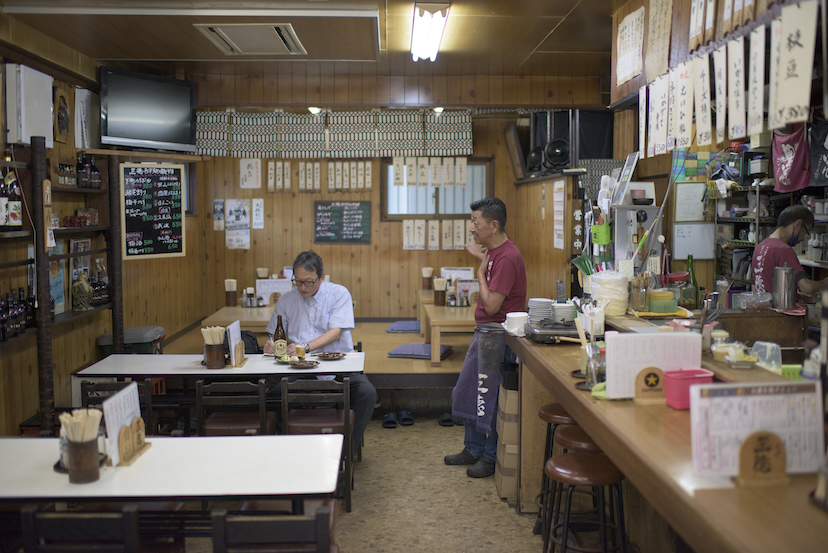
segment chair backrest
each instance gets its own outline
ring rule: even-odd
[[[329,507],[320,507],[314,516],[286,515],[228,515],[226,510],[212,510],[213,540],[213,553],[233,553],[240,552],[249,553],[278,551],[283,552],[308,552],[329,553],[330,546],[328,525],[331,514]]]
[[[334,380],[301,379],[290,382],[285,376],[281,381],[281,399],[282,421],[283,428],[287,428],[289,416],[290,407],[317,407],[334,405],[344,411],[343,415],[345,428],[350,428],[350,380],[346,376],[342,382]]]
[[[103,410],[102,403],[110,396],[126,388],[132,382],[97,382],[81,381],[81,403],[83,408],[87,408],[91,407]],[[142,382],[136,382],[139,390],[139,397],[141,404],[142,414],[145,424],[145,431],[147,435],[155,434],[155,430],[152,420],[152,388],[150,378]]]
[[[235,409],[247,407],[258,407],[260,423],[259,435],[267,435],[267,423],[266,400],[267,387],[264,379],[259,379],[257,383],[249,382],[215,382],[205,385],[203,380],[196,381],[196,407],[199,435],[204,436],[205,408],[230,408]]]
[[[121,512],[98,513],[80,512],[38,512],[36,505],[27,505],[20,511],[25,553],[58,553],[82,551],[92,553],[139,553],[140,547],[138,520],[138,509],[136,505],[126,505]]]

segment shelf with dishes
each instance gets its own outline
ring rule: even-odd
[[[756,247],[756,242],[748,240],[728,239],[720,239],[716,241],[717,244],[725,247],[729,246],[734,247]]]
[[[803,266],[807,266],[817,268],[828,268],[828,262],[824,261],[818,261],[812,260],[802,257],[798,257],[799,264]]]

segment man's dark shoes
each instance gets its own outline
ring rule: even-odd
[[[448,455],[444,458],[445,464],[450,465],[472,465],[478,462],[478,457],[473,456],[465,447],[462,452],[458,454]]]
[[[481,456],[474,465],[470,466],[467,470],[467,476],[474,478],[484,478],[493,475],[495,471],[495,462],[485,456]]]

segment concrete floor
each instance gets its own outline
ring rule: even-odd
[[[467,477],[464,466],[446,466],[443,461],[444,455],[459,452],[463,446],[463,427],[439,427],[436,414],[422,415],[415,413],[413,426],[384,429],[379,419],[373,420],[366,429],[363,461],[355,464],[355,486],[351,513],[345,513],[343,501],[338,501],[336,540],[342,553],[384,553],[399,552],[418,553],[447,552],[458,553],[485,552],[536,553],[542,549],[541,537],[531,534],[537,515],[520,515],[497,495],[493,478],[475,479]],[[212,549],[211,539],[187,540],[187,553],[210,553]]]

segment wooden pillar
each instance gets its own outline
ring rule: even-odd
[[[124,308],[122,282],[122,252],[120,211],[121,207],[121,190],[119,160],[118,155],[111,155],[108,159],[108,175],[110,224],[107,236],[109,276],[109,283],[112,307],[113,353],[124,353],[124,327],[123,320]]]
[[[32,191],[34,210],[34,226],[36,238],[35,253],[38,308],[36,312],[38,357],[39,411],[41,419],[41,436],[54,436],[54,387],[51,318],[51,303],[49,273],[49,262],[46,250],[46,243],[44,213],[43,182],[46,178],[46,158],[45,137],[31,137],[32,146],[30,163],[31,167]]]

